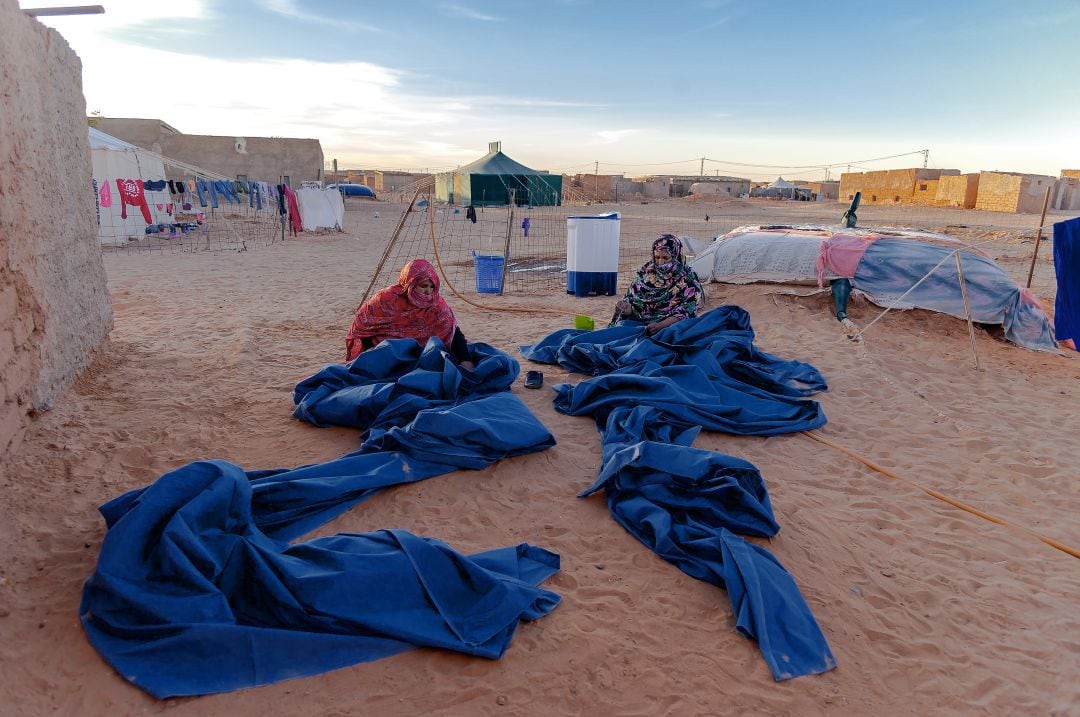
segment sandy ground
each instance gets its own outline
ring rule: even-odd
[[[527,541],[561,553],[563,570],[546,584],[565,598],[552,615],[522,627],[503,660],[490,661],[426,649],[321,675],[223,695],[157,702],[123,680],[89,647],[76,616],[82,584],[93,568],[104,531],[96,506],[193,459],[220,457],[252,469],[333,459],[359,444],[352,429],[320,429],[290,418],[292,386],[342,354],[344,329],[398,215],[382,206],[379,220],[366,211],[349,212],[349,233],[307,236],[253,252],[106,257],[116,329],[93,365],[48,413],[36,418],[19,451],[6,458],[0,479],[0,714],[122,715],[669,714],[1076,714],[1080,707],[1080,561],[1021,530],[994,524],[931,497],[909,483],[877,474],[849,456],[800,434],[764,439],[704,433],[695,445],[743,456],[761,468],[783,531],[765,543],[797,579],[837,657],[837,671],[776,684],[754,644],[736,634],[727,595],[660,560],[611,520],[602,497],[574,498],[595,477],[601,451],[592,419],[561,416],[551,407],[551,392],[513,388],[559,440],[549,451],[386,491],[324,527],[321,534],[395,527],[439,538],[466,552]],[[979,371],[973,369],[965,323],[923,311],[888,316],[855,345],[839,329],[826,298],[796,299],[768,286],[710,285],[710,303],[738,303],[750,311],[763,350],[815,363],[831,384],[820,399],[830,420],[821,434],[916,483],[1076,548],[1080,546],[1080,486],[1069,466],[1077,432],[1078,360],[1026,351],[978,332]],[[570,324],[572,313],[607,314],[612,300],[556,296],[502,298],[508,304],[565,308],[566,316],[489,313],[450,299],[468,336],[509,351]],[[971,238],[1000,238],[991,251],[1014,276],[1023,276],[1031,245],[982,225],[965,228]],[[1052,266],[1040,262],[1036,292],[1052,299]],[[865,326],[880,310],[857,300],[851,318]],[[543,367],[549,384],[578,378]]]

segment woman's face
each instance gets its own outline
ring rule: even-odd
[[[430,296],[434,293],[435,289],[434,283],[429,279],[424,278],[418,281],[415,288],[420,295],[426,298]]]
[[[664,265],[672,261],[673,257],[671,253],[666,248],[658,248],[654,250],[654,262],[658,265]]]

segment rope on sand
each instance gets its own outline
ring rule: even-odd
[[[1080,558],[1080,550],[1072,548],[1028,528],[1016,525],[995,516],[986,513],[934,490],[925,487],[876,464],[852,450],[837,444],[815,432],[803,432],[807,437],[849,455],[873,470],[892,479],[901,481],[914,487],[935,498],[976,516],[997,524],[1018,530],[1034,537],[1046,544],[1076,558]]]

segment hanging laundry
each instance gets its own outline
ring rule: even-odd
[[[476,211],[474,206],[470,205],[466,211],[466,218],[472,222],[472,223],[476,223],[477,219]]]
[[[131,205],[139,208],[145,221],[148,225],[152,223],[151,213],[144,192],[144,185],[142,180],[122,179],[116,179],[116,183],[120,194],[121,206],[122,210],[121,217],[127,219],[127,213],[126,206]]]
[[[302,220],[295,193],[286,185],[282,185],[285,196],[288,204],[290,224],[291,224],[294,234],[303,231]]]
[[[144,187],[146,191],[164,191],[168,183],[164,180],[155,180],[153,181],[148,181],[144,183]]]
[[[522,219],[521,227],[523,231],[524,237],[528,238],[531,225],[531,218],[527,216]]]
[[[106,208],[112,207],[111,185],[107,182],[102,185],[99,191],[100,201],[100,206]]]

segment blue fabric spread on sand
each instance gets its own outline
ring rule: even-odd
[[[831,650],[791,575],[768,551],[733,534],[772,536],[779,531],[763,479],[753,465],[736,457],[690,447],[702,427],[742,434],[771,435],[821,426],[826,420],[817,403],[799,398],[827,387],[819,372],[808,364],[776,358],[755,349],[748,315],[740,307],[723,306],[695,319],[683,320],[647,339],[642,325],[627,323],[595,332],[560,331],[521,351],[529,359],[560,364],[572,370],[605,375],[572,386],[556,385],[555,408],[571,415],[594,415],[602,434],[603,456],[599,478],[581,497],[603,490],[613,517],[636,538],[689,575],[728,590],[738,631],[756,641],[776,681],[826,671],[837,666]]]
[[[1072,339],[1080,349],[1080,217],[1066,221],[1055,223],[1053,230],[1053,248],[1057,287],[1054,318],[1056,340],[1061,341]]]
[[[818,403],[804,398],[827,388],[825,380],[813,365],[778,358],[753,347],[754,334],[747,312],[738,306],[722,306],[694,319],[683,320],[648,338],[641,323],[627,321],[599,331],[559,330],[534,345],[520,347],[527,360],[558,364],[569,370],[599,376],[573,385],[556,385],[555,409],[569,415],[595,415],[601,420],[615,407],[629,405],[651,405],[688,424],[744,435],[768,435],[814,429],[827,421]]]
[[[360,415],[379,425],[358,450],[332,461],[298,468],[246,472],[226,461],[199,461],[170,472],[149,487],[124,494],[101,508],[108,527],[96,570],[85,585],[80,615],[91,643],[122,676],[157,697],[215,693],[313,674],[401,652],[415,646],[434,646],[497,659],[507,648],[519,621],[543,617],[559,603],[559,595],[536,586],[559,569],[559,555],[526,544],[465,556],[437,540],[395,530],[331,536],[290,545],[287,541],[308,532],[383,488],[465,468],[480,468],[501,459],[553,446],[552,435],[506,387],[519,370],[515,360],[489,347],[474,344],[475,376],[464,375],[438,345],[410,346],[394,341],[363,353],[344,373],[359,379],[340,381],[344,390],[386,384],[367,393],[354,391],[355,406],[333,391],[306,405],[316,416],[349,416],[350,424],[364,427]],[[297,390],[298,403],[343,372],[330,366]],[[386,420],[374,405],[392,413]],[[380,369],[392,378],[378,381]]]

